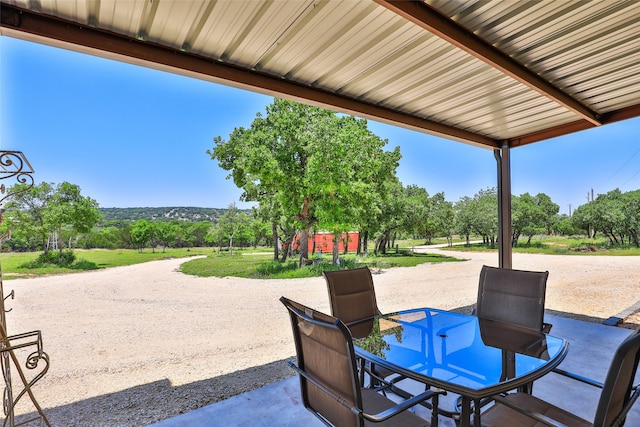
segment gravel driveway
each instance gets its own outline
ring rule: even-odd
[[[234,278],[200,278],[184,275],[176,271],[184,259],[170,259],[131,266],[67,275],[5,281],[5,294],[15,289],[16,299],[6,301],[8,334],[41,329],[45,348],[51,359],[51,369],[33,390],[54,426],[141,426],[188,411],[292,375],[285,362],[295,354],[287,312],[277,299],[282,295],[329,313],[328,298],[324,279],[259,280]],[[617,315],[625,317],[635,310],[640,297],[640,261],[639,257],[565,256],[514,254],[514,269],[549,270],[546,308],[555,314],[598,321]],[[497,266],[496,253],[445,252],[468,261],[455,263],[425,264],[414,267],[388,269],[374,275],[378,304],[383,312],[422,306],[463,310],[475,302],[479,274],[482,264]],[[18,413],[32,411],[30,405],[22,405]],[[419,251],[438,251],[421,247]]]

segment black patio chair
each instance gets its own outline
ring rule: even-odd
[[[341,427],[362,426],[373,424],[384,426],[429,426],[429,422],[408,411],[408,409],[430,398],[435,409],[432,413],[432,419],[437,420],[437,405],[439,392],[429,390],[410,399],[397,403],[388,399],[375,389],[363,388],[359,382],[354,350],[351,334],[343,322],[336,318],[314,310],[281,296],[280,300],[289,311],[297,355],[297,365],[290,361],[290,365],[300,376],[300,383],[303,405],[326,425]]]
[[[494,396],[494,404],[481,414],[481,422],[483,426],[506,426],[517,427],[566,425],[570,427],[579,426],[593,426],[604,427],[624,425],[628,413],[640,394],[640,385],[634,383],[640,357],[640,330],[636,330],[622,342],[616,351],[611,362],[604,384],[566,371],[555,370],[568,377],[602,389],[593,423],[540,399],[525,393],[516,393],[505,396]]]

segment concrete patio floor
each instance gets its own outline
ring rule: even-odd
[[[264,426],[293,427],[303,426],[307,427],[324,426],[321,422],[301,405],[298,376],[289,378],[208,406],[150,425],[154,427]],[[566,339],[571,343],[568,354],[560,368],[603,382],[614,351],[621,341],[630,334],[631,330],[613,326],[608,326],[561,317],[546,315],[545,321],[553,324],[552,334]],[[555,374],[550,374],[535,382],[534,394],[584,418],[589,421],[593,421],[600,390]],[[637,403],[627,418],[626,426],[640,426],[640,404]],[[440,417],[440,426],[452,427],[456,425],[451,419]],[[427,419],[430,414],[423,408],[419,407],[416,412]]]

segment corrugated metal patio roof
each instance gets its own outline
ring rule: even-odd
[[[636,1],[436,1],[336,1],[296,1],[64,0],[1,0],[2,34],[111,58],[321,106],[489,148],[514,147],[640,115],[640,7]]]

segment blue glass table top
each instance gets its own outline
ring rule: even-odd
[[[351,325],[352,331],[359,331],[360,336],[354,336],[355,351],[359,356],[411,378],[461,395],[470,399],[480,399],[521,386],[548,373],[563,360],[568,350],[568,343],[562,339],[508,324],[482,319],[472,316],[435,309],[424,308],[383,315],[364,321],[355,328]]]

